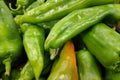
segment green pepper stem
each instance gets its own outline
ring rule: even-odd
[[[12,62],[10,57],[6,58],[4,61],[3,59],[3,63],[5,66],[5,75],[9,76],[10,75],[11,67],[11,62]]]
[[[49,50],[50,54],[50,59],[52,60],[56,57],[58,53],[60,48],[54,49],[50,48]]]
[[[12,11],[16,11],[20,10],[22,6],[20,5],[18,5],[16,9],[13,9],[11,3],[9,3],[9,7]]]

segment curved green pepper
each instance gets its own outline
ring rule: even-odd
[[[96,58],[105,68],[112,70],[117,72],[120,71],[120,37],[119,33],[118,33],[114,30],[108,26],[102,23],[99,23],[97,24],[91,28],[82,33],[81,34],[83,41],[89,50]]]
[[[78,80],[77,63],[76,65],[76,56],[74,48],[74,45],[72,41],[68,41],[64,46],[61,52],[60,51],[60,56],[58,60],[55,64],[54,66],[53,64],[54,69],[53,67],[52,69],[49,76],[47,80]]]
[[[36,7],[37,7],[43,3],[39,3],[38,1],[34,1],[32,4],[27,7],[25,11],[27,12],[28,11]]]
[[[3,0],[0,0],[0,62],[4,61],[3,62],[4,65],[5,63],[6,72],[5,74],[9,75],[11,67],[11,62],[15,61],[20,55],[22,50],[22,41],[18,30],[15,23],[12,15],[9,9],[6,4],[5,4]]]
[[[99,5],[104,4],[112,3],[115,1],[113,0],[105,0],[107,1],[103,0],[96,0],[98,1],[94,0],[68,0],[70,1],[66,0],[53,0],[46,2],[42,4],[42,5],[35,8],[27,12],[21,17],[20,22],[21,23],[28,22],[33,23],[37,23],[42,22],[49,21],[61,18],[63,17],[72,11],[80,8],[83,8],[95,5]]]
[[[98,6],[82,9],[76,10],[72,12],[68,15],[56,23],[52,28],[45,42],[45,46],[44,44],[46,51],[49,48],[56,48],[60,47],[64,43],[72,38],[83,31],[95,24],[99,22],[104,18],[107,16],[110,16],[115,18],[116,19],[120,19],[120,4],[109,4],[107,5]]]
[[[29,60],[31,65],[33,69],[33,71],[35,75],[36,80],[38,80],[41,73],[43,69],[44,61],[44,44],[45,36],[44,29],[39,27],[35,25],[30,25],[25,32],[23,36],[23,44],[27,55],[28,59]]]
[[[96,60],[88,50],[84,49],[82,50],[80,50],[78,51],[76,57],[77,55],[77,62],[79,75],[79,79],[82,80],[102,80],[102,78],[100,68]]]

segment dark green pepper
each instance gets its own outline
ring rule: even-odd
[[[11,67],[11,62],[15,61],[20,55],[22,50],[22,41],[18,30],[15,23],[12,15],[9,9],[6,4],[5,4],[3,0],[0,0],[0,38],[1,36],[0,41],[0,62],[4,62],[2,63],[5,64],[6,72],[5,74],[9,75]]]
[[[39,27],[35,25],[30,25],[24,33],[23,38],[23,43],[27,56],[30,63],[33,69],[33,71],[35,75],[36,80],[38,80],[41,73],[43,69],[44,63],[44,44],[45,36],[44,29]]]
[[[72,12],[62,19],[55,24],[52,28],[45,42],[45,46],[44,44],[46,50],[50,48],[56,48],[60,47],[64,43],[74,37],[78,34],[95,24],[99,22],[107,16],[110,17],[110,16],[115,18],[116,19],[120,19],[120,4],[109,4],[107,5],[98,6],[82,9],[76,10]]]
[[[102,78],[100,68],[96,60],[93,56],[87,49],[82,49],[84,50],[79,50],[77,53],[77,61],[79,76],[79,80],[102,80]]]
[[[116,72],[106,69],[105,72],[105,76],[104,80],[120,80],[120,72]]]
[[[91,28],[81,33],[81,34],[83,41],[89,50],[96,58],[105,68],[112,70],[116,72],[119,72],[120,70],[120,37],[119,33],[118,33],[114,30],[108,26],[102,23],[99,23],[97,24]]]
[[[107,1],[103,0],[96,0],[98,1],[94,0],[68,0],[70,1],[66,0],[50,0],[52,1],[48,1],[37,7],[27,12],[21,17],[20,22],[21,23],[28,22],[32,23],[36,23],[48,21],[55,20],[63,17],[72,11],[80,8],[83,8],[96,5],[106,4],[110,3],[114,3],[114,0],[105,0]]]

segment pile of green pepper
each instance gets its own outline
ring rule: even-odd
[[[17,0],[13,1],[5,0],[0,0],[0,79],[5,80],[120,80],[120,33],[119,35],[120,29],[120,0],[62,0]]]

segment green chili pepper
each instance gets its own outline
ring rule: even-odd
[[[43,69],[44,61],[44,42],[45,38],[44,29],[39,27],[35,25],[32,25],[28,27],[23,36],[23,43],[25,50],[27,54],[28,60],[29,60],[31,65],[33,69],[33,71],[35,75],[36,80],[38,80],[41,73]]]
[[[12,15],[6,4],[5,4],[3,0],[0,0],[0,38],[1,36],[0,41],[0,62],[4,62],[2,63],[6,65],[5,66],[6,72],[5,72],[8,76],[10,73],[11,67],[11,63],[17,59],[20,55],[22,50],[22,41],[18,30],[17,29],[17,28]]]
[[[23,34],[27,31],[26,30],[32,25],[29,23],[24,23],[20,25],[20,28]]]
[[[98,23],[100,24],[97,24],[91,28],[82,33],[81,34],[83,40],[85,44],[89,50],[104,67],[108,69],[112,70],[116,72],[120,71],[120,42],[119,44],[120,40],[120,36],[119,33],[118,33],[114,30],[108,26],[102,23]]]
[[[50,32],[50,29],[60,20],[54,20],[52,21],[39,23],[35,25],[38,25],[38,27],[42,27],[45,31],[46,35]],[[29,23],[30,24],[26,23],[24,23],[20,25],[21,31],[24,33],[26,30],[31,24]],[[17,24],[19,24],[18,20],[21,16],[22,15],[17,15],[19,16],[16,16],[15,20]]]
[[[37,0],[39,4],[44,3],[46,1],[44,0]]]
[[[87,49],[82,49],[84,50],[79,50],[77,53],[77,64],[78,62],[77,66],[78,64],[79,79],[82,80],[102,80],[102,78],[100,68],[96,60],[92,55]]]
[[[45,46],[44,44],[46,51],[49,48],[56,48],[60,47],[64,43],[72,38],[83,31],[95,24],[101,21],[104,17],[109,16],[114,17],[116,19],[120,19],[120,4],[110,4],[106,5],[98,6],[82,9],[76,10],[72,12],[68,15],[56,23],[52,28],[45,42]]]
[[[63,17],[72,11],[76,9],[83,8],[91,6],[105,4],[112,3],[115,1],[113,0],[96,0],[98,1],[94,0],[68,0],[70,1],[66,0],[50,0],[52,1],[48,1],[42,4],[42,5],[35,8],[27,12],[21,17],[20,22],[21,23],[28,22],[33,23],[37,23],[42,22],[49,21],[61,18]]]
[[[51,71],[49,76],[47,80],[78,80],[78,75],[76,62],[76,58],[75,54],[76,56],[74,49],[74,45],[72,41],[68,41],[64,46],[60,54],[60,56],[58,60],[54,66],[52,67],[55,67],[51,69],[53,70]]]
[[[48,34],[53,26],[60,20],[53,20],[51,21],[39,23],[36,24],[44,28],[46,33]]]
[[[22,69],[22,71],[20,73],[20,78],[19,76],[18,80],[32,80],[34,77],[34,73],[31,65],[29,61],[28,61]]]
[[[27,7],[25,11],[27,12],[28,11],[39,6],[45,2],[45,0],[37,0],[36,2],[35,0],[32,4]]]

